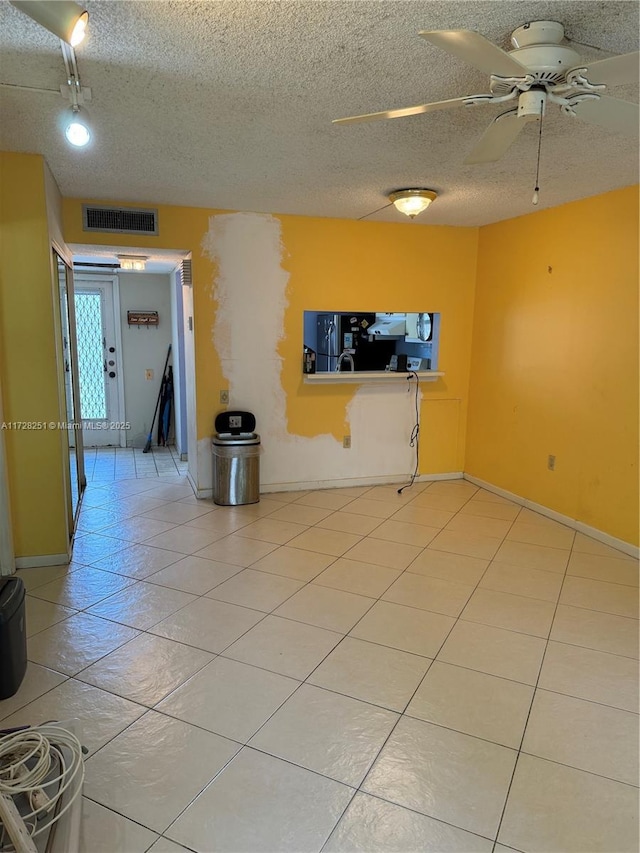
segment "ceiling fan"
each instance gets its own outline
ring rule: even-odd
[[[541,121],[547,104],[557,104],[563,114],[620,133],[637,136],[639,129],[639,105],[602,94],[611,85],[637,83],[639,74],[639,52],[630,53],[588,63],[580,62],[580,55],[569,45],[563,44],[564,26],[555,21],[534,21],[519,27],[511,35],[512,51],[506,52],[477,32],[467,30],[425,31],[418,33],[422,38],[488,74],[490,78],[489,93],[462,97],[405,108],[384,111],[334,120],[335,125],[405,117],[434,111],[485,104],[511,104],[512,108],[496,117],[474,147],[464,162],[470,164],[494,162],[503,156],[528,122]]]

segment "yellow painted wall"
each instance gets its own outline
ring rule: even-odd
[[[638,187],[632,187],[481,228],[480,232],[465,472],[631,543],[638,543]],[[556,471],[547,470],[547,455],[556,455]]]
[[[45,191],[45,163],[39,155],[0,153],[0,367],[5,420],[9,422],[57,422],[63,420],[60,404],[55,341],[56,320],[52,278],[52,266]],[[63,463],[59,431],[45,430],[5,430],[15,553],[17,557],[64,554],[68,549]]]
[[[461,472],[463,463],[478,229],[400,225],[290,216],[276,216],[281,225],[284,269],[289,273],[284,337],[278,350],[283,359],[282,381],[287,401],[287,427],[290,434],[309,436],[330,433],[340,440],[345,431],[345,410],[355,391],[355,386],[310,387],[302,384],[303,310],[386,311],[441,311],[443,316],[439,364],[447,376],[435,383],[423,383],[423,435],[421,472]],[[221,211],[165,206],[159,207],[159,236],[153,237],[117,234],[88,234],[82,231],[81,199],[64,199],[64,235],[67,242],[193,251],[194,313],[198,441],[211,435],[214,415],[219,409],[218,391],[226,386],[212,337],[216,306],[212,293],[217,269],[200,248],[209,227],[209,217]],[[238,316],[236,329],[242,335],[242,318]],[[261,357],[251,351],[248,341],[247,358]],[[431,417],[431,405],[438,405]]]

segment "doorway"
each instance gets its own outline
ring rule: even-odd
[[[80,407],[83,425],[83,440],[86,447],[125,446],[124,435],[125,426],[122,417],[124,391],[121,378],[120,363],[120,330],[115,318],[119,316],[117,278],[101,276],[99,280],[81,276],[75,276],[75,304],[80,394]]]

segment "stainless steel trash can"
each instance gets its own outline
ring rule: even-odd
[[[255,432],[237,434],[229,433],[216,433],[212,440],[213,462],[213,499],[215,504],[226,506],[244,505],[258,502],[260,486],[259,466],[260,462],[260,436]]]

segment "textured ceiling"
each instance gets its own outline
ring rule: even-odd
[[[535,125],[527,126],[501,162],[467,167],[462,163],[474,141],[501,109],[492,105],[352,126],[332,126],[333,118],[486,92],[487,76],[418,38],[419,29],[473,29],[508,49],[511,30],[530,20],[549,19],[563,22],[568,38],[592,47],[578,48],[587,61],[638,49],[638,2],[623,2],[528,2],[424,2],[420,0],[320,0],[176,2],[88,1],[90,35],[77,50],[82,85],[92,88],[90,114],[95,140],[89,151],[71,150],[62,139],[56,122],[65,103],[60,95],[0,88],[1,148],[44,154],[65,196],[298,214],[358,218],[386,204],[386,193],[399,187],[425,186],[437,189],[441,196],[416,223],[478,225],[531,212],[537,144]],[[635,183],[638,179],[638,141],[565,117],[554,107],[544,120],[539,209]],[[54,89],[66,82],[59,41],[3,0],[0,4],[1,82]],[[371,220],[410,222],[392,208],[375,214]],[[608,93],[637,102],[637,88],[623,87]]]

